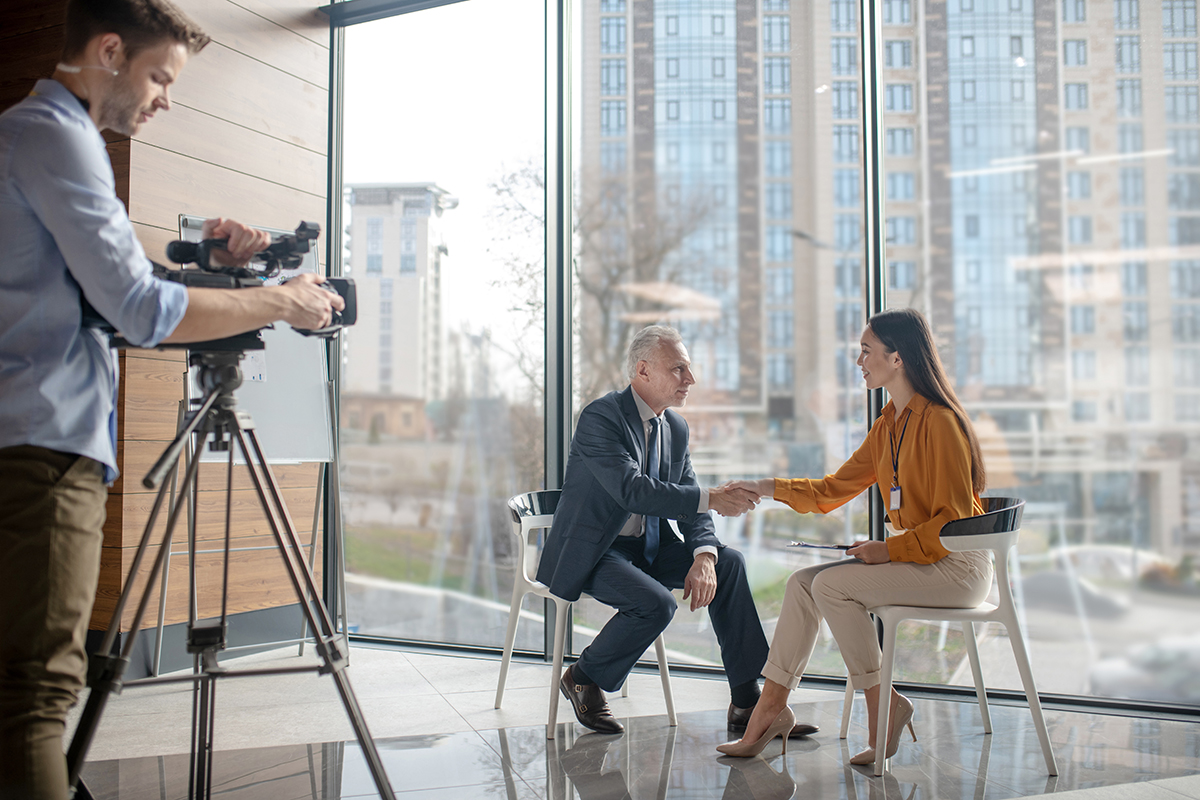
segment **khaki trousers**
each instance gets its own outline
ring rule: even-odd
[[[67,781],[63,742],[66,716],[85,682],[87,662],[84,645],[99,573],[107,492],[101,464],[91,459],[32,446],[0,448],[0,800],[66,800]]]
[[[879,684],[882,655],[876,628],[866,608],[882,605],[907,605],[949,608],[974,608],[988,596],[993,578],[990,554],[987,550],[962,553],[952,552],[933,565],[898,562],[869,565],[852,558],[806,568],[793,573],[789,579],[763,676],[792,690],[797,686],[813,651],[822,618],[826,620],[842,654],[855,689],[864,690]]]

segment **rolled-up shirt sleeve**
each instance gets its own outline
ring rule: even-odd
[[[188,301],[186,286],[154,278],[149,261],[116,194],[111,168],[98,133],[79,126],[34,123],[25,127],[13,152],[18,154],[10,168],[16,186],[49,232],[70,273],[91,305],[131,343],[152,348],[173,332],[184,316]]]

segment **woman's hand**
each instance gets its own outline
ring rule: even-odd
[[[772,498],[774,493],[774,478],[767,478],[758,480],[736,480],[728,482],[720,488],[730,488],[743,490],[755,495],[760,499],[763,497]]]
[[[881,564],[890,562],[890,555],[886,543],[882,541],[860,540],[855,542],[853,546],[846,551],[849,556],[854,557],[867,564]]]

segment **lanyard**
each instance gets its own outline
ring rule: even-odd
[[[893,478],[892,487],[899,487],[898,474],[899,452],[902,447],[908,424],[911,419],[911,408],[908,408],[907,413],[898,446],[894,439],[894,431],[889,430],[889,437],[891,445],[891,458],[893,469]]]

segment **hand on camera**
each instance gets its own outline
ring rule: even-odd
[[[345,301],[340,295],[321,286],[326,278],[312,273],[303,273],[289,280],[278,288],[287,292],[291,303],[289,309],[282,319],[297,329],[312,330],[323,328],[331,323],[333,310],[342,311],[345,306]]]
[[[202,239],[228,239],[225,250],[215,249],[211,252],[211,260],[223,266],[243,266],[248,263],[254,254],[267,248],[271,242],[271,236],[265,232],[226,218],[212,218],[203,222],[201,235]]]
[[[759,500],[758,494],[742,488],[728,485],[709,490],[709,508],[722,516],[740,516],[756,506]]]

